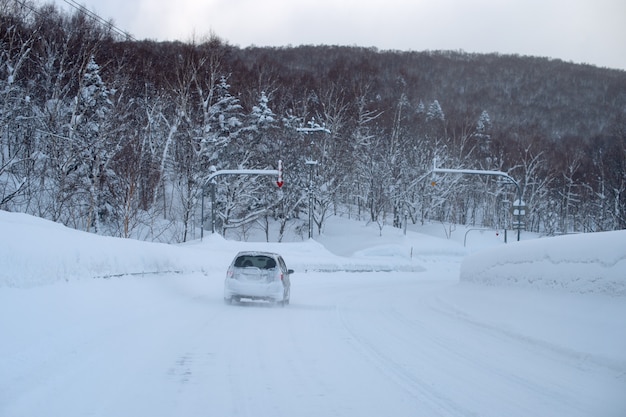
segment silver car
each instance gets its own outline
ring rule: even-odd
[[[245,251],[237,254],[228,269],[224,287],[224,299],[226,303],[239,302],[244,299],[251,300],[262,300],[283,305],[289,304],[290,296],[290,274],[294,273],[293,269],[288,269],[282,257],[278,254],[269,252]]]

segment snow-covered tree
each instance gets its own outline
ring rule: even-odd
[[[110,212],[107,184],[107,175],[110,175],[109,165],[117,150],[115,141],[107,135],[107,125],[110,121],[108,117],[112,107],[111,97],[115,93],[107,87],[100,74],[100,68],[92,55],[86,63],[77,94],[74,98],[72,112],[69,122],[69,139],[78,165],[77,174],[77,179],[85,197],[81,199],[81,204],[85,207],[83,228],[88,231],[100,232],[101,220],[106,220]]]
[[[257,102],[248,114],[242,117],[237,134],[232,136],[222,154],[232,165],[227,168],[246,169],[276,169],[279,157],[277,154],[280,150],[274,136],[277,130],[278,124],[277,118],[270,106],[270,98],[262,91]],[[221,190],[223,198],[220,213],[223,231],[238,228],[243,231],[251,224],[268,215],[271,209],[279,203],[276,197],[268,193],[276,186],[267,178],[259,178],[252,176],[243,176],[239,177],[229,177]]]
[[[426,114],[426,120],[429,121],[435,120],[443,122],[445,119],[445,115],[438,100],[434,100],[429,106],[427,111]]]
[[[250,121],[252,122],[250,127],[258,132],[267,130],[275,126],[277,121],[276,115],[269,106],[269,99],[263,90],[259,99],[259,103],[253,107],[249,117]]]
[[[25,66],[30,57],[32,45],[34,40],[32,36],[24,38],[17,25],[0,25],[0,209],[7,208],[9,203],[25,192],[32,173],[27,172],[32,164],[31,155],[34,150],[24,135],[31,123],[30,112],[30,96],[20,81],[24,76]]]
[[[491,119],[487,111],[483,110],[477,121],[476,126],[476,134],[480,136],[485,136],[489,137],[492,123],[491,124]]]
[[[211,106],[210,113],[209,137],[216,145],[224,147],[229,144],[231,140],[239,135],[242,125],[242,107],[238,98],[230,94],[230,86],[226,76],[222,76],[217,85],[216,95],[218,100]]]

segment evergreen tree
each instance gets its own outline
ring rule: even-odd
[[[75,178],[79,189],[78,202],[85,210],[82,214],[84,221],[83,226],[86,231],[100,232],[101,221],[105,219],[110,212],[108,205],[107,175],[109,175],[108,166],[116,151],[116,144],[106,136],[106,126],[112,105],[110,97],[114,92],[107,88],[100,75],[100,68],[92,55],[86,64],[77,95],[74,98],[73,108],[69,125],[69,137],[78,166]]]

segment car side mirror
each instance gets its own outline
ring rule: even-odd
[[[292,269],[288,269],[287,273],[289,274],[293,274],[295,271]]]

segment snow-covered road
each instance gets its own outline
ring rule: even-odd
[[[221,299],[221,274],[152,275],[80,281],[26,289],[4,288],[0,293],[2,339],[0,349],[0,416],[119,416],[396,416],[623,416],[626,409],[626,376],[623,362],[608,360],[612,355],[581,355],[569,344],[576,339],[576,328],[565,325],[590,298],[555,296],[553,304],[548,293],[519,297],[520,290],[487,289],[475,290],[472,285],[458,284],[458,264],[418,273],[389,272],[369,273],[298,273],[293,276],[292,304],[286,308],[250,303],[228,306]],[[604,301],[606,317],[623,310],[623,299]],[[560,332],[567,335],[568,346],[560,345]],[[528,317],[534,303],[542,310]],[[533,318],[543,321],[541,326],[533,326]],[[581,339],[591,336],[586,329]]]

